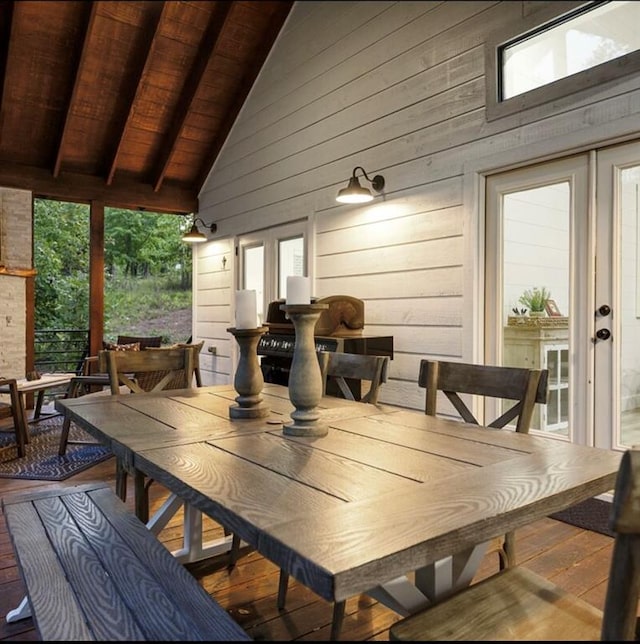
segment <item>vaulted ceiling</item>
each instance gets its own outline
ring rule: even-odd
[[[0,13],[0,186],[28,189],[38,196],[75,201],[97,201],[109,206],[184,213],[197,211],[197,196],[264,61],[294,2],[273,0],[217,1],[1,1]]]

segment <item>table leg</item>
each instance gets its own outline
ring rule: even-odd
[[[143,473],[136,469],[134,473],[134,494],[135,514],[143,523],[147,523],[149,518],[149,510],[148,493],[146,487],[145,477]]]
[[[231,551],[233,535],[229,534],[222,537],[203,544],[202,537],[202,517],[201,512],[189,504],[185,504],[182,500],[174,494],[170,494],[163,504],[146,523],[147,528],[158,535],[180,508],[184,506],[183,529],[183,547],[171,553],[182,563],[192,563]]]
[[[417,570],[415,577],[416,586],[432,601],[436,601],[470,584],[488,548],[489,542],[486,542],[440,560],[433,565]]]
[[[27,596],[25,596],[21,601],[17,608],[9,611],[6,616],[6,621],[10,623],[31,617],[31,611]]]
[[[373,598],[403,616],[407,616],[425,608],[433,602],[439,600],[456,591],[470,584],[485,554],[490,542],[486,542],[451,556],[446,557],[420,569],[415,572],[415,584],[406,576],[399,577],[367,592]]]

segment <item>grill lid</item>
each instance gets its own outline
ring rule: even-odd
[[[362,335],[362,331],[364,327],[364,302],[357,298],[346,295],[336,295],[323,298],[312,298],[312,302],[328,304],[328,308],[321,313],[315,328],[314,335],[321,336],[349,337]],[[285,299],[280,299],[270,303],[268,307],[266,324],[269,328],[270,333],[294,333],[293,324],[285,317],[285,313],[280,309],[280,305],[285,304]]]

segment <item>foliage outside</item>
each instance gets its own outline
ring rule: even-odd
[[[110,208],[105,210],[105,340],[114,340],[118,334],[145,335],[162,335],[164,343],[186,340],[191,334],[192,260],[191,247],[180,241],[188,222],[181,216],[141,212]],[[35,281],[35,327],[37,331],[51,329],[89,329],[89,209],[87,205],[36,199],[34,203],[34,262],[37,273]],[[183,322],[178,329],[166,321],[173,314]]]

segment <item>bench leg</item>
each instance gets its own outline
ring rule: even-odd
[[[5,620],[9,623],[17,621],[31,617],[31,609],[26,595],[22,600],[17,608],[8,612]]]

